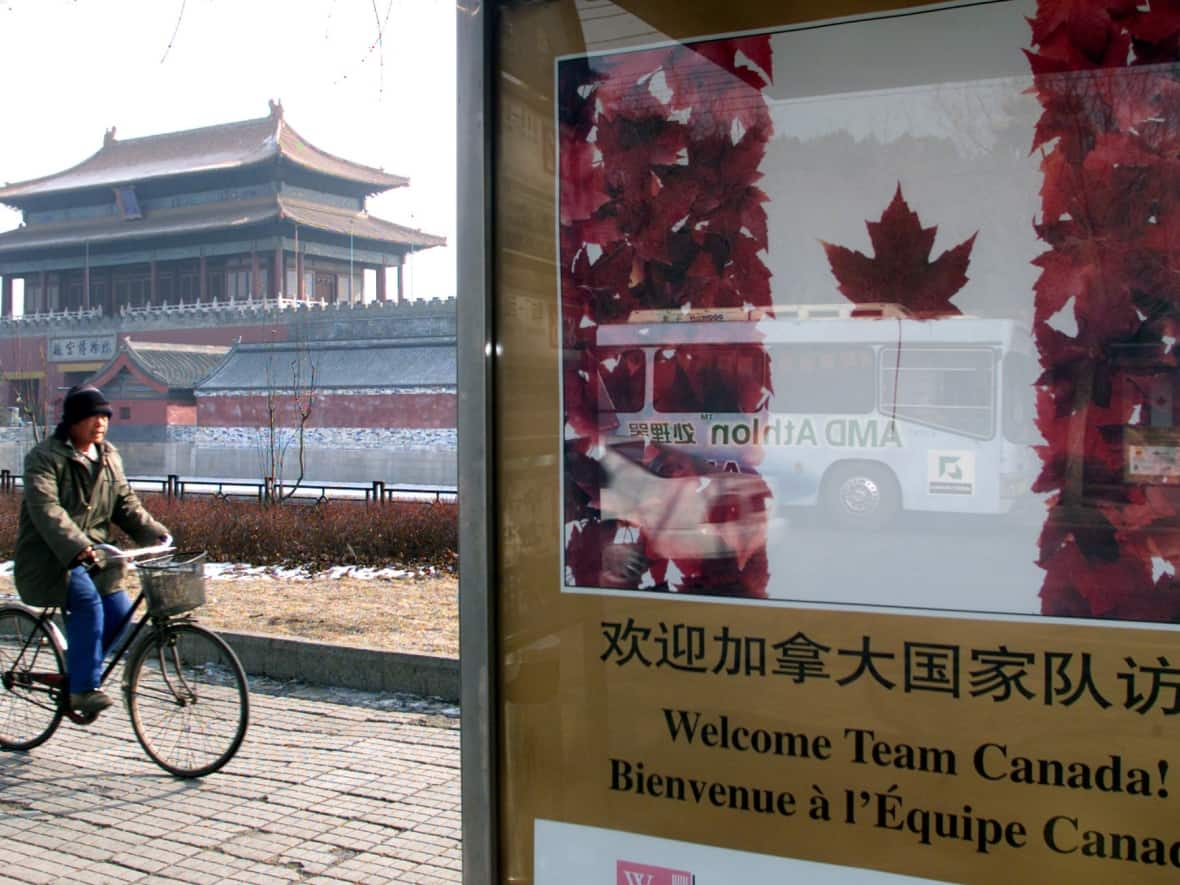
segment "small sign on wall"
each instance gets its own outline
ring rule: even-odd
[[[1129,483],[1180,485],[1180,432],[1171,427],[1145,427],[1129,426],[1124,429],[1125,463],[1125,478]]]
[[[116,335],[83,335],[53,338],[48,341],[48,358],[50,362],[74,361],[87,359],[104,360],[111,358],[116,353]]]

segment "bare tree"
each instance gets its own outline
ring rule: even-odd
[[[4,374],[12,392],[12,402],[16,409],[22,425],[30,428],[33,446],[47,438],[51,425],[51,419],[49,413],[50,399],[47,394],[44,373],[28,370],[34,366],[43,366],[46,362],[45,345],[39,345],[36,355],[25,355],[22,340],[17,338],[15,363],[11,368],[5,367]]]
[[[281,503],[292,497],[300,488],[306,473],[306,429],[312,416],[315,398],[317,369],[306,341],[301,341],[290,358],[274,349],[267,355],[265,394],[265,424],[260,428],[258,441],[262,465],[264,488],[263,499],[266,504]],[[295,478],[288,482],[289,457],[294,455]]]
[[[48,434],[48,405],[40,384],[36,379],[18,379],[10,382],[15,388],[14,399],[22,424],[30,427],[33,443],[37,444],[44,440]]]

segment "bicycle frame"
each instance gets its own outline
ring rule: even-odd
[[[134,622],[129,632],[127,627],[144,601],[144,595],[141,591],[119,625],[116,635],[116,641],[108,653],[109,659],[100,677],[99,686],[105,684],[113,670],[120,664],[144,629],[153,619],[149,614]],[[94,721],[97,714],[84,714],[69,708],[67,674],[55,672],[33,672],[28,674],[33,682],[45,686],[50,697],[63,712],[65,717],[76,724],[87,725]],[[45,630],[54,634],[64,650],[68,645],[54,619],[55,615],[63,609],[57,605],[42,610],[37,620]],[[30,636],[21,650],[20,655],[25,656],[34,637]],[[5,674],[5,678],[11,678],[9,674]]]

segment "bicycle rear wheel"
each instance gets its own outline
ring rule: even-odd
[[[63,710],[60,704],[61,692],[66,690],[63,652],[58,642],[33,613],[21,607],[7,606],[0,608],[0,750],[27,750],[44,743],[54,732],[62,720]]]
[[[234,756],[243,741],[248,724],[249,708],[247,681],[240,663],[226,642],[207,629],[191,623],[178,623],[156,628],[137,645],[126,667],[125,685],[133,730],[148,756],[169,773],[186,778],[200,777],[218,770]]]

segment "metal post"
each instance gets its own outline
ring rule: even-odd
[[[461,706],[462,827],[463,883],[473,885],[499,881],[498,850],[500,835],[498,781],[499,702],[497,676],[498,651],[494,575],[496,527],[492,417],[494,402],[493,246],[494,164],[493,117],[495,3],[457,3],[458,113],[458,227],[457,232],[458,290],[464,294],[465,306],[458,316],[459,440],[459,485],[464,494],[459,519],[461,569],[459,582]]]

